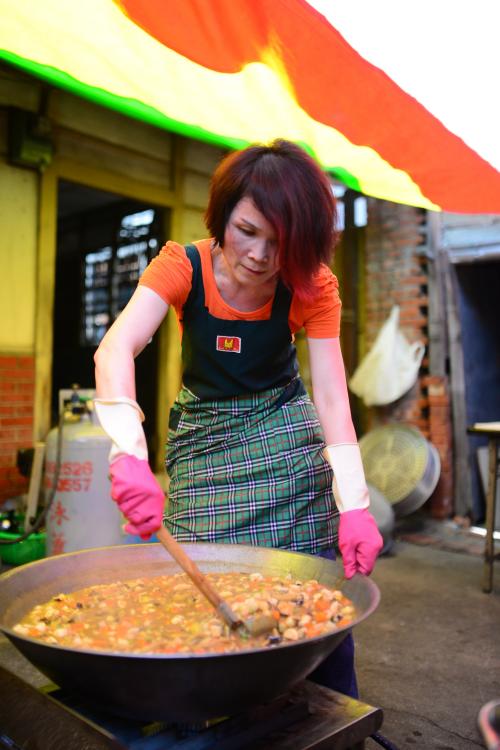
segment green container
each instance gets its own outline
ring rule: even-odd
[[[0,539],[2,542],[0,545],[0,556],[4,564],[13,565],[21,565],[44,557],[46,550],[46,533],[42,532],[32,534],[22,541],[18,542],[14,541],[20,536],[20,533],[0,532]],[[7,541],[12,540],[12,544],[4,544],[3,540]]]

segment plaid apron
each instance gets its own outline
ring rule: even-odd
[[[200,399],[186,388],[182,388],[170,414],[166,467],[170,479],[168,509],[164,519],[165,525],[179,541],[222,543],[237,543],[288,549],[312,554],[334,547],[338,513],[332,497],[332,470],[322,455],[324,439],[314,406],[297,377],[291,384],[248,395],[212,400]]]

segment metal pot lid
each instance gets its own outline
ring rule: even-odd
[[[393,505],[407,498],[419,485],[425,479],[431,449],[431,445],[417,428],[395,423],[373,429],[361,438],[359,442],[367,482],[381,491],[388,501]]]

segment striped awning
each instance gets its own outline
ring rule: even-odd
[[[187,136],[231,147],[282,137],[301,143],[344,184],[371,196],[430,209],[472,213],[500,213],[500,114],[497,79],[500,47],[495,37],[497,6],[489,0],[476,0],[474,6],[449,0],[409,4],[396,0],[351,0],[342,3],[329,0],[84,0],[0,0],[0,58],[53,84],[134,117]]]

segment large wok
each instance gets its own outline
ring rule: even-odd
[[[337,647],[352,627],[374,611],[380,599],[378,588],[368,577],[356,576],[342,585],[343,590],[356,606],[357,617],[351,625],[331,634],[285,645],[228,654],[135,655],[107,652],[96,652],[59,647],[16,634],[11,628],[33,607],[59,593],[67,593],[86,586],[142,576],[155,576],[179,572],[179,568],[158,543],[90,549],[40,560],[12,570],[0,576],[0,628],[26,658],[57,685],[86,696],[102,708],[119,715],[145,720],[198,721],[215,717],[235,714],[253,705],[271,700],[308,675]],[[336,583],[342,575],[342,564],[313,556],[273,549],[236,545],[200,544],[185,544],[186,550],[204,572],[258,572],[271,575],[290,573],[300,579],[314,578],[327,585]]]

